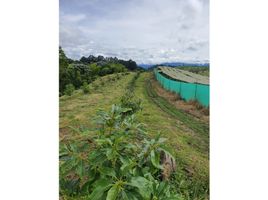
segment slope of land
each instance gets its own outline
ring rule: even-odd
[[[134,73],[120,73],[119,78],[115,75],[114,74],[99,78],[98,80],[94,81],[92,85],[94,86],[89,94],[83,94],[82,90],[78,90],[71,96],[64,96],[60,97],[60,112],[60,136],[62,137],[67,134],[67,135],[71,135],[73,131],[70,127],[81,128],[85,127],[89,128],[95,126],[94,118],[99,110],[109,110],[112,104],[118,103],[120,98],[124,92],[124,88],[134,75]]]
[[[137,119],[146,125],[149,134],[153,135],[161,132],[162,136],[168,139],[169,146],[175,154],[177,165],[177,169],[171,180],[174,184],[177,191],[182,194],[188,199],[208,199],[209,177],[209,124],[201,121],[170,104],[165,98],[158,95],[152,84],[153,77],[151,72],[141,73],[135,84],[135,95],[142,100],[142,105],[143,109],[137,115]],[[118,103],[125,90],[125,87],[135,74],[134,72],[117,75],[109,75],[97,80],[93,83],[93,87],[90,94],[84,94],[79,89],[70,97],[64,96],[60,98],[60,139],[67,137],[71,137],[74,133],[73,128],[88,128],[93,130],[96,126],[93,119],[99,109],[109,110],[112,104]]]
[[[169,90],[165,90],[158,81],[154,78],[152,78],[149,83],[154,90],[157,95],[165,99],[171,104],[173,105],[178,109],[187,113],[191,115],[198,120],[200,120],[203,122],[208,124],[209,122],[209,109],[201,105],[196,101],[189,101],[187,102],[182,99],[181,98],[177,93],[168,91]],[[150,85],[148,85],[149,88]]]

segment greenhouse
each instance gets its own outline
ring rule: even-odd
[[[176,68],[160,66],[158,68],[154,70],[154,71],[156,78],[165,89],[174,92],[178,93],[181,97],[183,99],[187,101],[192,100],[196,100],[202,105],[206,107],[210,106],[209,105],[209,78],[204,76],[203,76],[183,70]]]

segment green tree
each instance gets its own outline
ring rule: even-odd
[[[60,46],[59,49],[59,89],[60,93],[63,93],[65,86],[69,83],[70,83],[69,79],[68,78],[68,74],[67,70],[68,66],[68,60],[64,52]]]

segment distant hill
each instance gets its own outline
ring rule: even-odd
[[[189,66],[204,67],[209,67],[209,63],[199,63],[183,62],[164,62],[166,63],[152,64],[138,64],[138,66],[143,68],[146,69],[152,68],[156,66],[162,65],[174,67],[181,66]]]

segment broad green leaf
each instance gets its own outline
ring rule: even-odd
[[[126,200],[130,200],[129,199],[125,191],[122,191],[121,193],[122,199]]]
[[[145,173],[144,172],[144,177],[148,180],[152,182],[155,182],[156,181],[154,177],[153,177],[151,173],[153,173],[153,171]]]
[[[137,176],[141,175],[141,170],[137,169],[139,168],[135,168],[132,170],[132,174],[135,176]]]
[[[151,156],[151,161],[154,166],[159,169],[163,169],[163,167],[160,163],[160,155],[155,153],[155,152],[153,149],[150,154]]]
[[[107,175],[108,176],[115,177],[116,179],[116,174],[114,169],[113,168],[105,167],[101,167],[99,170],[102,175]]]
[[[157,195],[159,196],[163,195],[168,188],[168,182],[161,182],[158,187],[156,193],[157,191]]]
[[[101,153],[103,152],[95,152],[97,151],[90,153],[89,158],[90,162],[91,160],[91,165],[93,166],[97,166],[104,162],[106,158],[106,156]]]
[[[87,177],[88,175],[88,180],[92,181],[94,178],[95,180],[96,172],[94,169],[90,168],[88,170]]]
[[[146,200],[150,199],[150,198],[152,191],[152,186],[151,182],[146,179],[143,177],[134,177],[132,178],[130,183],[127,184],[130,185],[134,187],[137,187],[139,190],[139,192],[144,199]]]
[[[149,173],[150,172],[150,168],[147,166],[145,167],[143,167],[142,170],[141,170],[143,175]]]
[[[102,196],[105,191],[109,189],[112,185],[110,181],[106,179],[102,179],[98,180],[94,185],[95,185],[95,188],[91,194],[90,193],[89,199],[92,200],[99,200]]]
[[[118,184],[114,184],[110,189],[107,194],[106,200],[115,200],[117,197],[120,191],[120,188]]]
[[[124,174],[134,167],[136,164],[136,162],[132,161],[133,160],[127,158],[127,159],[120,157],[120,161],[124,164],[120,167],[120,169],[122,172],[122,174]]]
[[[108,150],[107,148],[106,155],[108,160],[114,160],[117,156],[118,155],[116,151],[111,148],[109,148]]]
[[[138,200],[140,199],[136,197],[134,192],[132,191],[124,191],[124,190],[121,192],[122,200]],[[141,197],[139,194],[137,196]]]

